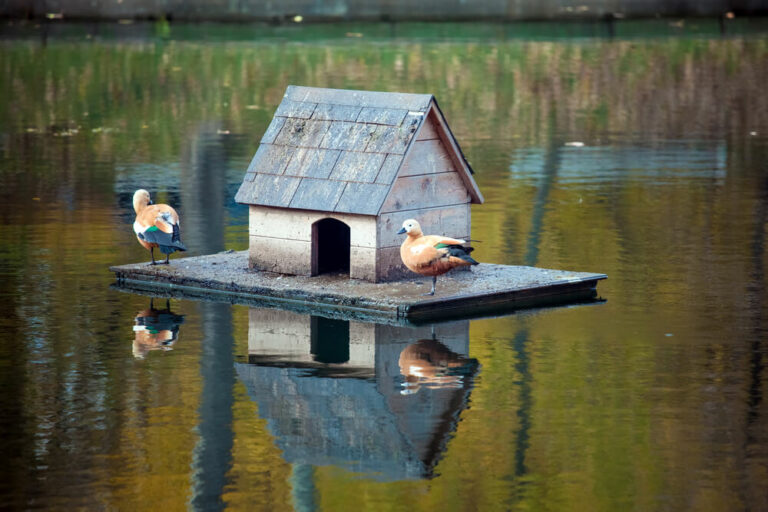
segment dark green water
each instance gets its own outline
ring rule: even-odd
[[[766,288],[768,197],[768,33],[760,23],[745,21],[724,37],[702,20],[701,26],[627,25],[615,40],[603,38],[599,27],[547,26],[540,33],[483,26],[368,26],[291,28],[66,25],[46,28],[5,26],[0,44],[0,272],[0,409],[0,504],[9,509],[482,510],[763,510],[768,508],[768,295]],[[601,272],[610,276],[598,286],[603,304],[540,310],[437,327],[411,330],[209,303],[155,300],[114,290],[108,265],[148,260],[132,231],[131,193],[141,186],[180,210],[188,256],[247,247],[247,211],[232,198],[287,84],[434,93],[473,168],[487,203],[473,208],[473,237],[483,241],[474,254],[480,261]],[[421,354],[443,362],[451,371],[406,376],[402,363]],[[166,345],[136,342],[141,323],[168,333]]]

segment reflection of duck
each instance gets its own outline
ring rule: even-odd
[[[406,347],[401,353],[398,361],[401,373],[405,378],[403,394],[411,394],[417,392],[421,386],[432,388],[459,388],[463,386],[464,375],[473,373],[478,364],[476,359],[464,357],[452,351],[436,339],[422,339]]]
[[[179,326],[183,322],[184,316],[175,314],[170,309],[170,301],[166,300],[166,309],[155,309],[153,305],[153,299],[151,299],[149,308],[136,314],[134,328],[133,355],[138,359],[143,359],[150,350],[171,350],[178,336]]]

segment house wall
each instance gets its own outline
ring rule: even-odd
[[[387,199],[382,207],[377,228],[377,238],[379,250],[377,280],[391,280],[415,275],[402,265],[399,250],[405,235],[396,235],[405,220],[412,218],[419,222],[425,234],[436,234],[469,240],[471,229],[471,199],[451,157],[435,128],[434,114],[430,114],[423,124],[400,170]]]
[[[249,235],[249,267],[272,272],[300,275],[311,275],[312,223],[325,218],[332,218],[346,223],[350,228],[350,278],[376,281],[376,218],[372,216],[355,215],[257,206],[250,206]]]

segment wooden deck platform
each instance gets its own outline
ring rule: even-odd
[[[170,265],[132,264],[110,267],[117,277],[116,287],[127,291],[182,298],[213,300],[263,307],[279,307],[308,312],[319,310],[327,316],[355,317],[363,320],[405,323],[417,323],[498,314],[521,308],[547,306],[595,299],[597,282],[608,277],[602,274],[544,269],[534,267],[481,264],[468,271],[453,271],[438,278],[436,296],[422,296],[430,290],[431,279],[419,277],[394,282],[372,283],[337,275],[324,275],[313,277],[285,275],[248,270],[247,251],[238,252],[230,251],[211,255],[172,259]]]

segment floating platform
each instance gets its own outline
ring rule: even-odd
[[[172,297],[222,301],[261,307],[279,307],[308,312],[319,310],[331,317],[335,311],[342,316],[391,323],[419,323],[504,313],[516,309],[595,300],[597,281],[608,278],[603,274],[544,269],[535,267],[482,264],[471,267],[471,271],[453,271],[438,277],[436,295],[423,296],[430,288],[432,279],[418,276],[394,282],[374,283],[331,274],[311,277],[286,275],[249,270],[247,251],[227,251],[211,255],[172,259],[170,265],[132,264],[110,267],[117,277],[116,287],[123,290]]]

